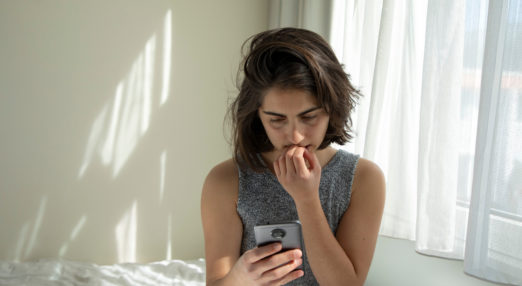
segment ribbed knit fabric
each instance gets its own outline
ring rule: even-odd
[[[241,254],[248,250],[256,247],[253,226],[260,224],[267,224],[288,221],[299,220],[295,204],[290,195],[286,192],[278,181],[276,176],[267,169],[261,173],[257,173],[250,169],[239,168],[239,188],[237,210],[243,224],[243,236],[241,250]],[[319,193],[321,204],[331,230],[335,234],[340,220],[347,209],[350,201],[352,184],[356,165],[360,156],[339,149],[329,162],[322,169]],[[286,285],[318,285],[306,257],[306,244],[303,254],[304,276]]]

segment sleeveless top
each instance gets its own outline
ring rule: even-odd
[[[267,168],[261,173],[255,172],[249,168],[239,168],[239,187],[237,205],[237,211],[243,223],[243,233],[241,249],[241,254],[248,250],[256,247],[254,232],[255,225],[299,220],[294,201],[281,185],[274,174]],[[328,163],[322,169],[319,190],[319,195],[322,207],[332,232],[335,236],[338,225],[350,202],[352,184],[356,166],[359,156],[343,150],[338,150]],[[306,257],[306,245],[303,246],[303,265],[304,275],[286,285],[318,285]]]

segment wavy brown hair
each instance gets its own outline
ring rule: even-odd
[[[318,149],[323,149],[334,142],[341,145],[347,143],[353,138],[352,123],[350,116],[355,107],[360,94],[352,85],[330,46],[322,37],[315,33],[307,30],[294,28],[282,28],[262,32],[249,38],[242,46],[243,60],[238,71],[237,82],[239,94],[230,105],[228,112],[228,117],[231,121],[232,133],[233,157],[240,166],[247,166],[256,171],[261,171],[264,167],[264,163],[258,154],[264,152],[271,151],[274,147],[269,140],[258,114],[258,110],[268,89],[273,88],[306,90],[315,96],[320,106],[324,108],[329,115],[329,123],[324,139]]]

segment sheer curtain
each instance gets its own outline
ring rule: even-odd
[[[312,6],[315,0],[277,1],[271,0],[271,27],[296,26],[314,30],[328,39],[354,82],[364,95],[353,118],[357,135],[353,143],[342,147],[377,162],[387,176],[387,198],[381,230],[382,235],[413,240],[419,253],[464,260],[465,272],[491,281],[522,285],[522,0],[337,0],[323,2],[320,10]]]

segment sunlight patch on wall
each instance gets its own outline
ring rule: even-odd
[[[165,16],[164,23],[163,60],[163,71],[162,86],[160,106],[164,104],[167,100],[169,96],[170,90],[170,84],[171,64],[172,42],[172,13],[170,9]]]
[[[136,252],[137,232],[137,201],[135,200],[132,205],[130,209],[126,212],[117,225],[115,230],[116,240],[118,259],[118,263],[129,262],[137,262]]]
[[[114,142],[108,142],[108,147],[112,152],[113,177],[117,176],[133,152],[139,140],[148,129],[151,111],[150,106],[152,91],[152,66],[153,60],[152,60],[156,37],[154,35],[147,43],[144,53],[140,54],[134,63],[132,68],[127,78],[119,84],[123,86],[123,93],[124,93],[122,105],[120,106],[121,114],[116,121],[117,126],[116,135]]]
[[[13,250],[13,261],[18,262],[22,260],[26,260],[31,254],[36,244],[47,206],[47,196],[43,196],[40,201],[37,213],[32,224],[31,223],[31,220],[24,223],[20,231],[17,239],[16,246]],[[31,225],[32,225],[32,230],[31,230]]]
[[[47,204],[47,196],[44,196],[41,200],[33,228],[27,247],[25,248],[24,259],[27,259],[31,253],[35,246],[39,232],[41,227]]]
[[[86,215],[83,215],[73,229],[71,233],[68,241],[64,243],[64,245],[60,248],[59,253],[59,257],[63,257],[67,252],[69,248],[71,242],[75,240],[79,233],[83,228],[87,220],[87,219]]]
[[[166,260],[171,260],[172,258],[172,214],[169,214],[168,219],[167,231],[167,235]]]
[[[29,226],[29,222],[26,222],[23,226],[19,234],[17,244],[15,250],[14,259],[12,259],[16,262],[19,262],[22,257],[22,255],[23,247],[27,238],[30,225]]]
[[[106,139],[101,151],[101,156],[103,164],[106,165],[110,164],[113,160],[114,155],[113,154],[115,142],[116,134],[121,106],[121,103],[123,91],[123,84],[120,82],[117,87],[115,97],[113,104],[111,120],[107,134]]]
[[[85,172],[90,164],[96,150],[99,139],[102,135],[103,130],[106,119],[109,106],[105,105],[104,107],[93,123],[91,128],[91,132],[87,144],[86,152],[85,152],[82,165],[81,165],[78,177],[81,178],[84,176]]]
[[[94,156],[98,153],[101,163],[105,166],[109,166],[112,170],[113,178],[117,177],[133,153],[140,140],[149,129],[153,108],[152,104],[154,96],[159,97],[160,106],[166,102],[169,96],[170,88],[172,34],[172,14],[170,10],[165,15],[163,31],[163,42],[161,88],[160,95],[154,88],[157,38],[155,33],[147,41],[143,49],[135,59],[128,73],[117,85],[114,96],[111,102],[105,104],[93,123],[82,164],[79,171],[78,178],[83,178]]]
[[[164,149],[160,157],[160,188],[159,199],[161,203],[163,200],[164,195],[165,183],[166,165],[167,153]]]
[[[141,66],[144,70],[143,69],[143,74],[139,77],[143,79],[143,87],[138,89],[138,92],[142,91],[143,93],[141,105],[142,106],[141,125],[141,134],[144,134],[148,129],[150,124],[151,110],[151,103],[153,90],[154,68],[154,60],[156,45],[156,37],[154,34],[151,39],[147,43],[145,47],[145,52],[142,59],[143,63]]]

